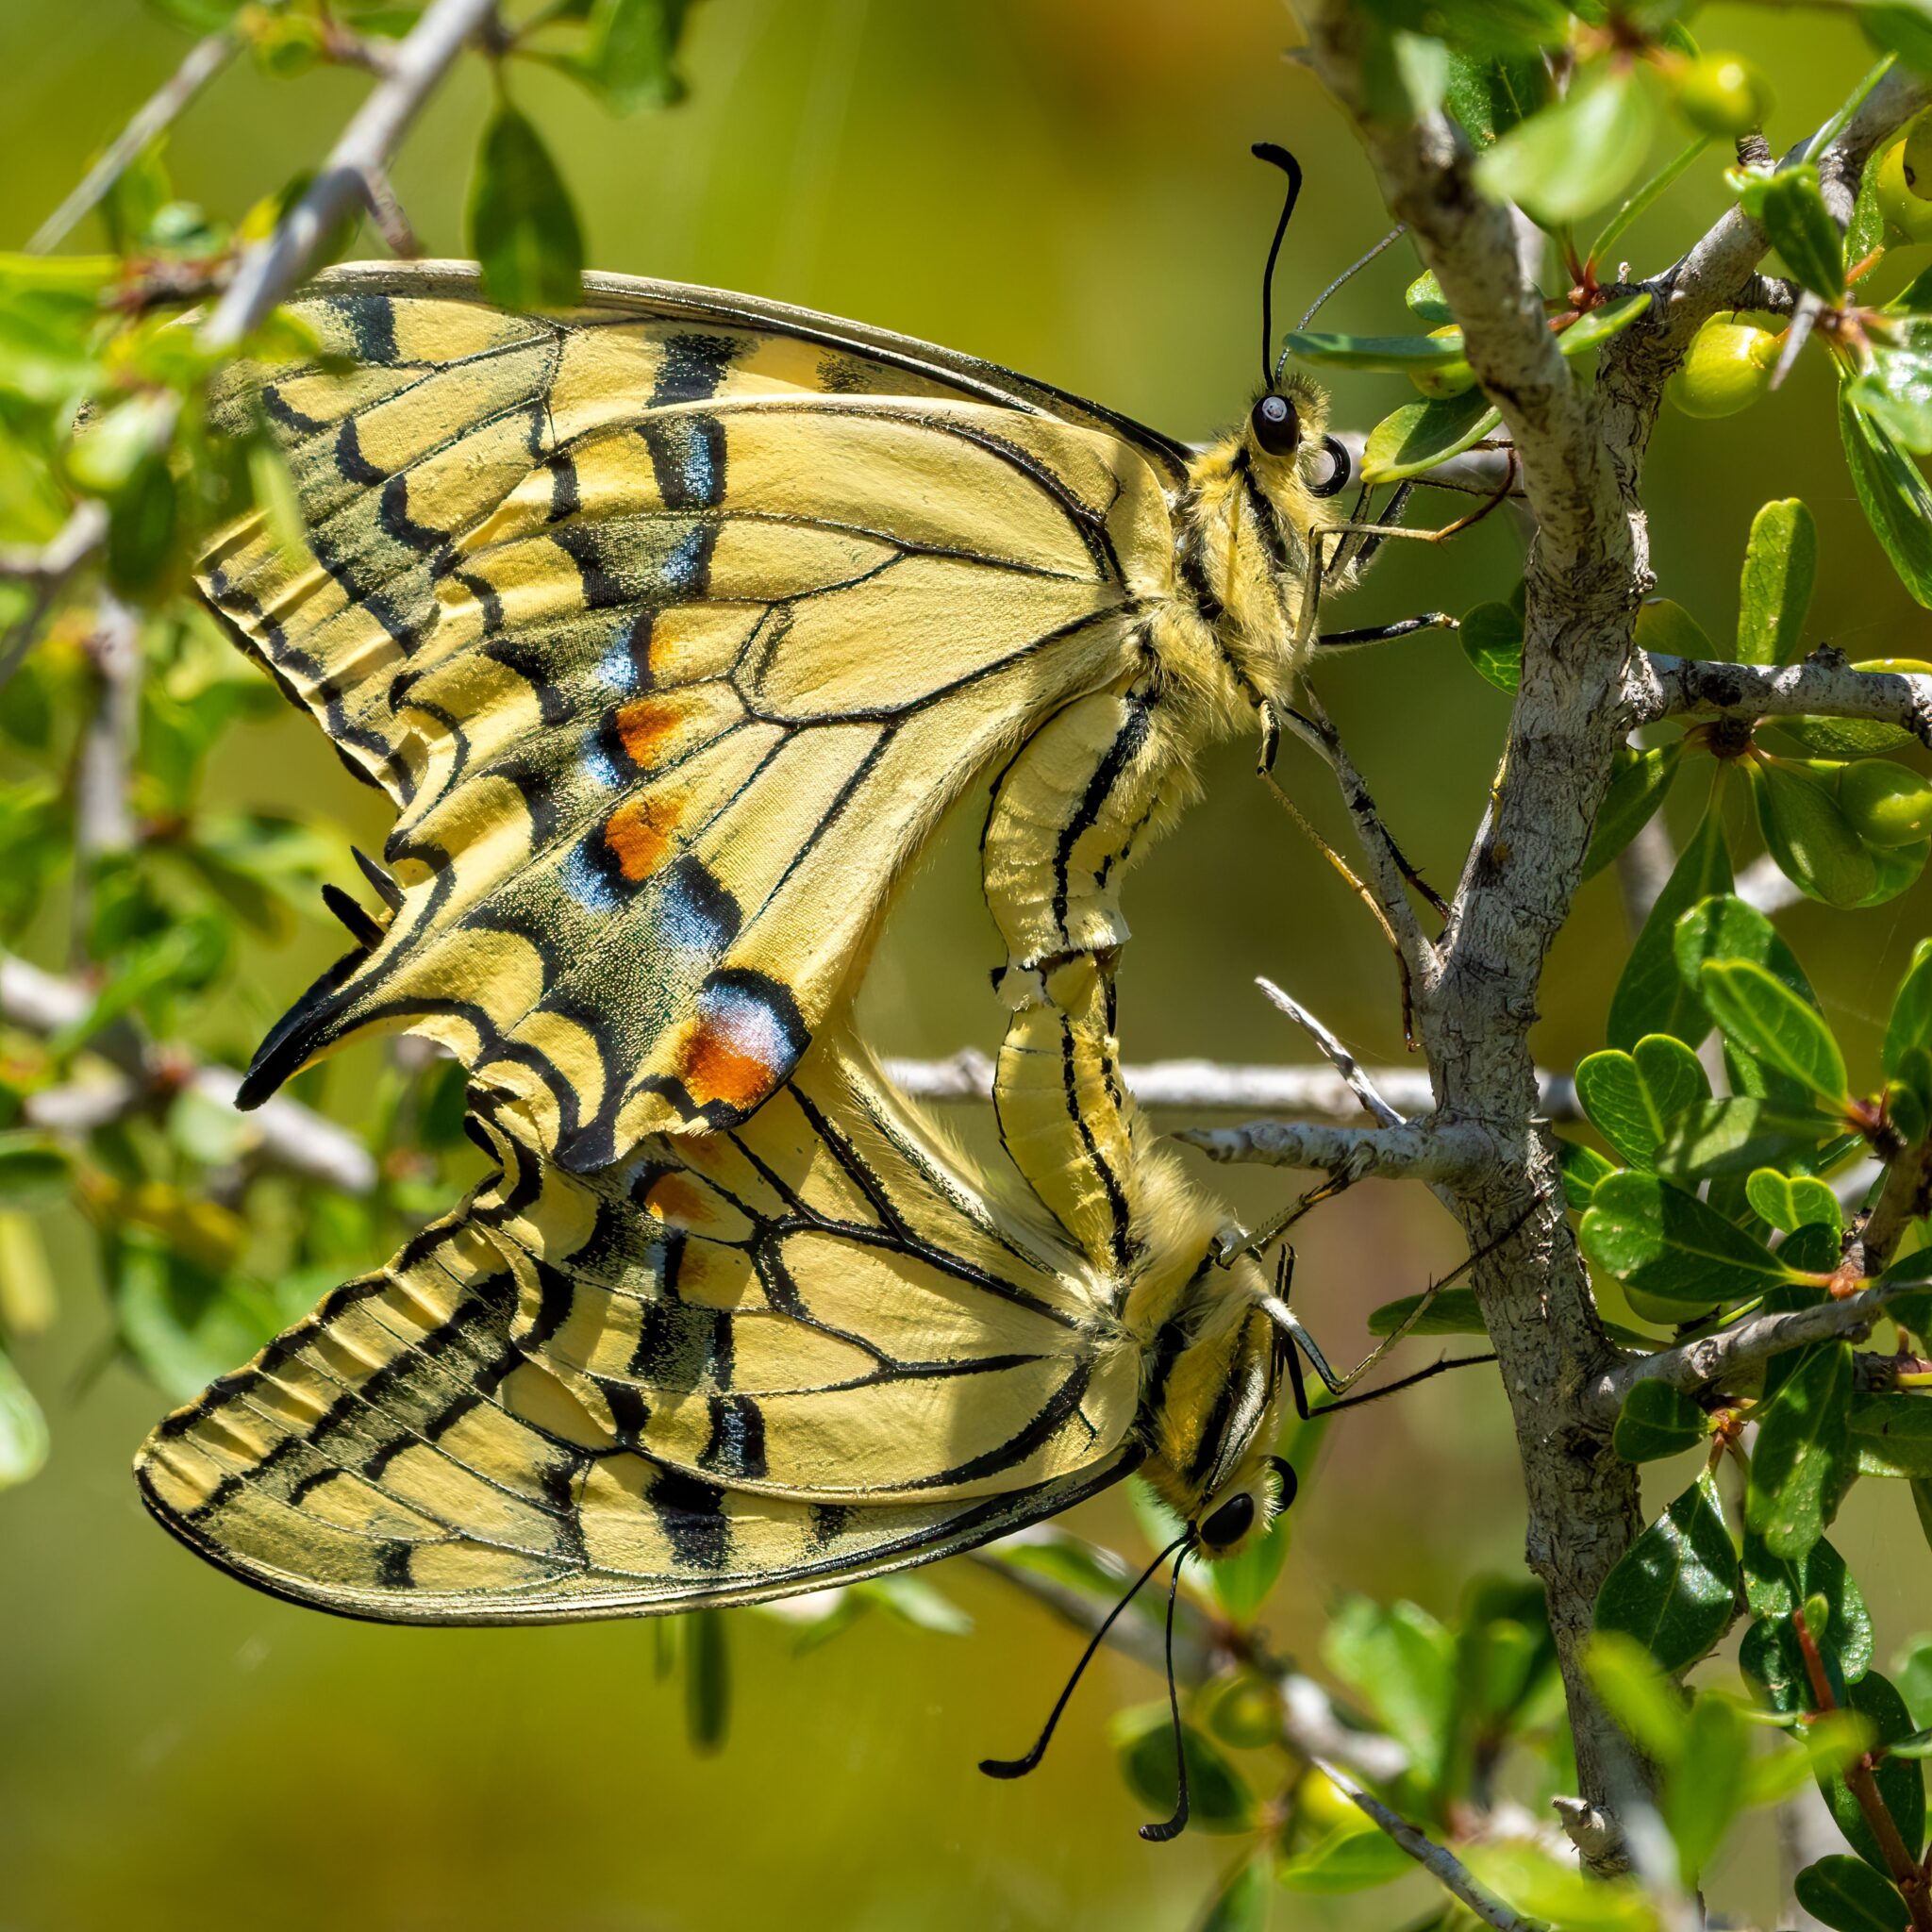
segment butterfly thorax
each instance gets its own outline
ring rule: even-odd
[[[1202,449],[1191,467],[1188,487],[1174,504],[1176,602],[1208,631],[1229,683],[1251,709],[1263,701],[1285,703],[1294,669],[1294,644],[1303,622],[1312,531],[1330,519],[1311,487],[1312,475],[1330,464],[1323,443],[1328,403],[1318,386],[1291,376],[1279,389],[1294,405],[1301,425],[1299,445],[1291,455],[1272,454],[1257,441],[1251,419]],[[1345,576],[1329,575],[1321,587],[1326,592],[1347,588]]]

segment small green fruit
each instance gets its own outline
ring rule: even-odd
[[[1932,169],[1918,169],[1908,179],[1905,159],[1907,142],[1899,142],[1884,152],[1878,163],[1875,190],[1880,208],[1890,225],[1912,242],[1932,241],[1932,200],[1924,199],[1917,191],[1917,184],[1932,185]]]
[[[1838,791],[1840,808],[1860,838],[1872,845],[1886,849],[1907,845],[1932,834],[1932,787],[1916,772],[1884,758],[1847,764],[1840,779]]]
[[[1694,418],[1710,419],[1737,413],[1765,394],[1780,350],[1780,337],[1753,325],[1725,320],[1711,320],[1700,327],[1682,367],[1671,377],[1666,390],[1677,409]]]
[[[1707,53],[1687,62],[1677,75],[1675,103],[1688,121],[1702,132],[1718,137],[1735,137],[1761,127],[1773,105],[1771,91],[1760,70],[1741,57],[1731,53]]]
[[[1274,1688],[1244,1673],[1225,1683],[1210,1696],[1206,1712],[1208,1727],[1225,1742],[1250,1749],[1278,1741],[1282,1726],[1281,1699]]]
[[[1446,369],[1409,373],[1411,382],[1423,395],[1434,400],[1449,399],[1464,394],[1474,386],[1474,375],[1465,364],[1455,364]],[[1457,325],[1450,325],[1432,329],[1429,333],[1431,340],[1453,340],[1459,347],[1463,334]]]

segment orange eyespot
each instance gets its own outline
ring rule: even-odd
[[[1272,392],[1260,397],[1251,412],[1250,427],[1257,442],[1265,453],[1277,457],[1291,457],[1300,446],[1302,436],[1300,418],[1293,403],[1285,396]]]

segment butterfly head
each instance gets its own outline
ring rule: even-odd
[[[1354,471],[1348,449],[1326,430],[1328,400],[1324,391],[1307,376],[1291,373],[1275,376],[1255,401],[1241,438],[1241,450],[1264,491],[1274,500],[1276,510],[1293,514],[1301,495],[1325,499],[1346,487]]]
[[[1297,1481],[1293,1468],[1280,1456],[1260,1453],[1251,1456],[1233,1480],[1217,1492],[1191,1526],[1199,1555],[1209,1562],[1238,1556],[1266,1533],[1295,1499]]]

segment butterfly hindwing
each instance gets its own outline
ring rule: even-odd
[[[505,1171],[378,1273],[337,1291],[310,1316],[156,1429],[137,1465],[149,1507],[195,1549],[260,1587],[327,1608],[402,1621],[501,1621],[612,1614],[756,1600],[928,1559],[1056,1512],[1130,1469],[1140,1366],[1093,1277],[1044,1223],[949,1154],[892,1094],[864,1053],[836,1030],[815,1047],[794,1083],[741,1131],[649,1140],[628,1164],[584,1181],[547,1164],[513,1111],[498,1108],[488,1130]]]
[[[324,284],[296,308],[336,361],[238,383],[234,410],[258,392],[298,487],[309,556],[294,558],[259,520],[229,531],[206,560],[208,598],[400,811],[386,855],[405,892],[382,941],[328,974],[266,1041],[249,1083],[257,1094],[359,1029],[409,1024],[447,1042],[488,1085],[519,1100],[565,1166],[582,1171],[618,1158],[649,1133],[734,1126],[782,1085],[862,957],[891,885],[952,801],[1064,702],[1113,680],[1134,658],[1136,614],[1168,590],[1173,540],[1161,486],[1174,473],[1158,440],[984,365],[791,312],[641,283],[560,321],[500,315],[467,298],[456,277],[408,269]]]

